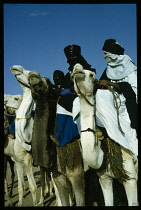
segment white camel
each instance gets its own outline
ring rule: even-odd
[[[8,146],[4,151],[5,155],[6,154],[8,150],[9,153],[9,148],[11,148],[10,154],[7,155],[11,156],[13,161],[15,162],[18,180],[18,187],[19,197],[18,206],[22,206],[23,195],[24,185],[24,170],[26,174],[28,179],[29,185],[33,200],[33,205],[35,206],[37,202],[36,199],[36,194],[37,188],[33,173],[33,164],[32,166],[33,161],[32,156],[28,151],[30,151],[31,147],[30,143],[32,135],[33,122],[33,118],[31,116],[31,112],[33,105],[33,100],[31,94],[31,92],[28,86],[28,75],[29,71],[24,70],[24,68],[18,65],[14,65],[10,70],[16,77],[18,81],[19,81],[22,87],[23,91],[23,99],[19,107],[16,112],[15,127],[15,133],[16,139],[12,139],[8,137]]]
[[[22,165],[23,169],[21,170],[25,170],[25,171],[27,175],[33,199],[33,205],[40,205],[42,206],[44,201],[42,194],[42,187],[41,190],[41,195],[39,203],[37,204],[36,199],[36,191],[37,189],[33,174],[33,169],[32,171],[33,165],[33,158],[31,154],[29,152],[31,149],[32,131],[33,133],[34,120],[32,116],[32,112],[34,108],[35,110],[35,105],[34,101],[32,97],[31,91],[29,83],[29,74],[32,71],[26,70],[21,66],[19,65],[14,65],[10,70],[16,77],[17,80],[20,84],[23,90],[23,99],[21,104],[19,108],[16,113],[15,129],[16,131],[16,143],[14,144],[14,148],[16,152],[17,156],[17,161],[22,162],[24,162],[24,165]],[[22,183],[23,176],[19,174],[19,178],[20,192],[20,204],[18,205],[22,205],[23,189],[23,181]],[[51,183],[47,180],[45,180],[45,185],[44,194],[46,195],[47,193],[51,194],[53,189],[49,187]],[[20,150],[19,154],[18,150]]]
[[[11,117],[15,117],[15,111],[17,110],[21,103],[22,99],[22,95],[10,95],[4,94],[4,141],[5,139],[4,144],[4,181],[5,185],[4,186],[5,188],[6,198],[9,206],[11,206],[13,205],[12,200],[12,195],[14,180],[15,176],[14,167],[14,161],[12,161],[10,156],[7,155],[9,155],[11,151],[11,147],[9,147],[8,141],[9,143],[7,132],[8,134],[8,130],[7,128],[9,125],[9,118]],[[11,184],[10,193],[8,192],[8,188],[7,171],[7,164],[8,162],[11,170]],[[5,153],[6,151],[6,155]],[[11,140],[12,142],[12,139]]]
[[[80,101],[80,106],[81,136],[82,156],[83,154],[84,165],[85,171],[90,167],[94,169],[99,169],[102,164],[104,155],[101,147],[101,143],[95,135],[96,128],[95,119],[95,99],[93,93],[94,87],[95,73],[91,71],[83,69],[82,65],[76,64],[71,75],[74,82],[74,87],[76,92],[79,97]],[[124,168],[127,172],[130,178],[123,182],[127,197],[128,201],[128,206],[138,206],[137,193],[137,171],[133,159],[132,153],[127,149],[122,146],[121,147]],[[112,182],[115,177],[111,169],[110,163],[108,166],[108,170],[104,170],[97,173],[99,177],[99,181],[103,192],[105,202],[105,206],[113,206],[113,191]],[[136,164],[137,167],[137,161]]]

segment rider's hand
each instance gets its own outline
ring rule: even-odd
[[[110,82],[112,81],[104,80],[99,80],[99,84],[98,82],[99,85],[104,87],[105,86],[112,86],[118,90],[120,90],[120,88],[118,84],[116,83]]]
[[[111,82],[107,80],[99,80],[99,85],[103,86],[110,85],[111,85]]]

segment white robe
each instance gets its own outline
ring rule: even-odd
[[[136,130],[131,128],[131,122],[129,118],[129,113],[128,115],[127,109],[125,105],[125,97],[121,94],[119,95],[120,99],[120,102],[118,99],[118,105],[119,103],[121,104],[119,108],[119,119],[120,125],[124,134],[122,134],[120,130],[119,130],[117,118],[117,111],[115,107],[114,106],[113,96],[111,92],[107,90],[99,89],[96,94],[96,115],[100,120],[106,129],[107,132],[110,138],[121,145],[127,149],[128,149],[134,153],[137,157],[138,155],[138,142],[136,134]],[[105,104],[106,102],[106,106]]]
[[[117,95],[120,97],[120,102],[118,99],[118,104],[121,103],[119,110],[119,119],[120,125],[125,135],[123,135],[119,129],[118,125],[117,116],[117,111],[114,106],[114,102],[112,93],[108,90],[102,89],[98,89],[96,95],[96,117],[100,120],[101,124],[105,127],[108,134],[110,138],[132,152],[135,156],[138,156],[138,140],[136,134],[136,130],[131,128],[131,124],[125,103],[126,100],[122,93]],[[73,105],[73,118],[75,123],[77,123],[79,131],[80,133],[80,102],[78,97],[74,100]],[[132,87],[137,97],[137,83],[135,77],[136,79],[136,70],[129,75],[120,81],[120,82],[124,81],[129,83]]]

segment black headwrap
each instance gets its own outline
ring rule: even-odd
[[[107,39],[104,44],[102,50],[105,51],[109,52],[113,54],[122,55],[124,54],[124,49],[121,45],[117,43],[115,39]]]
[[[67,61],[68,64],[69,62],[70,66],[68,69],[70,71],[72,71],[75,64],[78,63],[82,65],[84,69],[90,70],[95,72],[96,70],[91,68],[91,65],[87,63],[87,62],[81,54],[81,49],[79,45],[69,45],[64,48],[64,52],[68,60]]]

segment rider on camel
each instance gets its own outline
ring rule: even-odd
[[[70,65],[68,69],[70,71],[63,77],[63,75],[61,71],[56,70],[54,73],[53,77],[55,85],[61,85],[59,86],[63,89],[60,92],[60,97],[57,106],[57,120],[56,131],[55,135],[50,136],[53,141],[58,145],[65,146],[66,143],[68,143],[77,137],[79,137],[79,133],[78,129],[77,124],[73,122],[73,112],[72,114],[73,102],[74,100],[77,96],[74,90],[73,83],[70,79],[70,74],[73,69],[73,67],[76,63],[80,63],[87,69],[91,69],[89,70],[95,71],[96,70],[91,68],[91,67],[84,58],[81,54],[81,50],[80,46],[76,45],[69,45],[64,48],[64,51],[66,56],[68,60],[67,61]]]
[[[137,131],[138,128],[137,123],[137,68],[129,56],[124,54],[124,48],[118,43],[117,43],[115,39],[109,39],[107,40],[106,40],[102,49],[104,52],[104,57],[107,62],[107,66],[102,75],[99,82],[100,87],[104,87],[104,88],[108,85],[114,87],[115,91],[116,91],[121,94],[123,94],[126,99],[126,102],[125,102],[131,123],[131,127]]]

